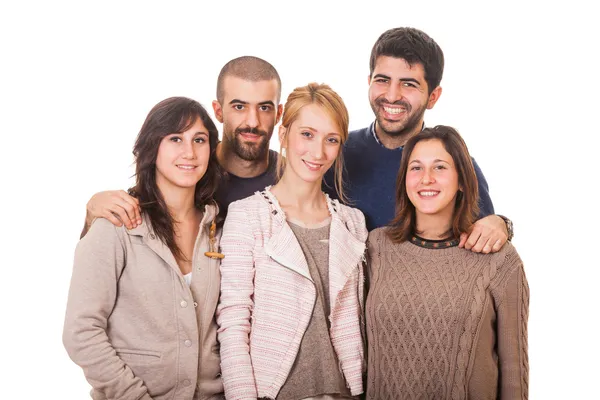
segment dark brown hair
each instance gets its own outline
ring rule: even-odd
[[[458,132],[453,127],[439,125],[432,128],[428,128],[409,139],[404,147],[399,171],[397,179],[396,214],[387,233],[394,242],[400,243],[410,239],[412,235],[416,233],[416,219],[415,208],[408,196],[406,188],[406,178],[410,157],[417,143],[428,140],[439,140],[452,158],[456,168],[460,190],[457,194],[451,227],[447,234],[456,238],[463,232],[467,232],[477,219],[479,213],[478,196],[478,183],[472,160],[469,154],[466,144]]]
[[[151,109],[137,137],[133,150],[136,167],[136,185],[128,191],[139,200],[142,211],[149,217],[151,228],[158,238],[167,245],[176,258],[183,258],[183,254],[176,244],[174,230],[174,220],[156,183],[156,163],[159,147],[163,138],[169,134],[185,132],[200,119],[209,133],[210,158],[206,172],[195,188],[195,206],[202,210],[207,203],[214,203],[213,198],[218,186],[221,176],[221,169],[216,158],[216,148],[218,141],[218,130],[207,112],[197,101],[183,97],[172,97],[162,101]]]
[[[278,95],[277,100],[280,101],[281,95],[281,79],[276,69],[268,62],[260,58],[252,56],[243,56],[231,60],[223,66],[219,74],[217,82],[217,100],[222,106],[224,99],[224,79],[228,76],[233,76],[248,81],[256,82],[261,81],[267,81],[275,79],[278,85]]]

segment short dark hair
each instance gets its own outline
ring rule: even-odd
[[[381,56],[387,56],[404,59],[411,67],[419,63],[423,66],[429,94],[437,87],[439,86],[442,78],[444,66],[444,56],[442,51],[438,44],[430,37],[425,33],[417,29],[408,27],[401,27],[387,30],[378,38],[372,49],[370,59],[370,75],[372,78],[377,59]]]
[[[217,82],[217,99],[222,105],[224,96],[224,90],[223,86],[225,77],[232,76],[253,82],[276,79],[278,86],[278,95],[277,100],[280,101],[281,95],[281,79],[276,69],[268,62],[260,58],[252,56],[243,56],[231,60],[223,66],[219,74]]]
[[[396,196],[396,214],[388,230],[389,237],[395,242],[399,243],[410,239],[416,233],[416,221],[415,208],[408,196],[406,188],[406,178],[410,157],[417,143],[429,140],[440,140],[447,151],[453,159],[457,171],[460,190],[457,195],[451,227],[447,234],[457,238],[464,232],[468,231],[479,216],[479,199],[477,178],[471,157],[464,141],[458,132],[453,127],[439,125],[432,128],[426,128],[418,134],[409,139],[404,147],[399,172],[397,177]]]
[[[210,158],[206,172],[195,188],[195,206],[202,210],[206,204],[215,203],[213,199],[222,175],[221,170],[216,158],[216,149],[218,141],[218,132],[216,127],[205,108],[195,100],[183,97],[172,97],[162,101],[153,107],[147,116],[136,140],[133,151],[136,167],[135,173],[136,181],[135,186],[128,192],[139,199],[141,209],[149,218],[152,230],[169,248],[176,257],[182,258],[183,254],[176,244],[174,229],[174,220],[156,183],[156,163],[159,147],[163,138],[169,134],[186,132],[199,118],[209,133]]]

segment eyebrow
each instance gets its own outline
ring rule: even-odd
[[[312,127],[308,126],[300,126],[297,128],[301,129],[305,129],[310,130],[316,132],[318,132],[318,130]],[[341,136],[341,134],[337,132],[333,131],[326,134],[333,134]]]
[[[451,164],[449,162],[441,159],[436,159],[432,162],[435,162],[433,163],[442,162],[447,164]],[[417,159],[410,161],[409,164],[416,163],[423,163],[418,159]]]
[[[250,104],[249,102],[238,99],[233,99],[228,103],[231,104]],[[263,101],[258,103],[258,105],[271,105],[271,106],[275,107],[275,105],[273,101],[267,100],[268,101]]]
[[[421,84],[417,79],[408,77],[406,78],[400,78],[399,80],[402,82],[413,82],[419,85],[421,85]],[[384,74],[379,73],[374,76],[373,79],[378,78],[382,78],[390,80],[392,78]]]

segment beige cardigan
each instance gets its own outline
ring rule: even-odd
[[[220,363],[214,315],[219,295],[220,276],[218,260],[208,258],[203,253],[208,250],[208,229],[217,212],[215,207],[207,206],[194,247],[192,284],[187,286],[171,251],[150,231],[147,220],[133,230],[115,227],[105,219],[98,219],[77,246],[64,326],[63,341],[71,359],[82,368],[87,379],[93,388],[91,395],[95,400],[122,399],[199,399],[222,398],[223,387],[220,375]]]

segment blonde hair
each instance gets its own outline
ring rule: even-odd
[[[335,188],[340,201],[347,203],[347,199],[344,193],[343,186],[343,154],[342,147],[347,139],[349,126],[349,115],[346,107],[341,97],[326,84],[309,83],[308,85],[296,88],[290,93],[285,104],[281,124],[286,130],[285,136],[281,141],[280,149],[277,166],[277,178],[281,178],[285,161],[282,155],[283,145],[286,141],[289,130],[288,129],[299,116],[301,109],[307,105],[316,104],[325,111],[338,127],[341,137],[340,149],[333,166],[334,170],[334,174]]]

